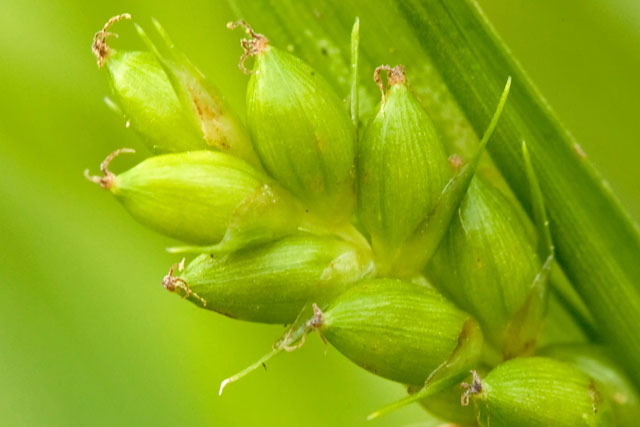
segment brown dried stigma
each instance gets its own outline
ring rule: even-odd
[[[406,84],[406,68],[402,65],[397,65],[393,68],[388,65],[381,65],[375,69],[373,78],[375,82],[379,88],[382,96],[381,106],[384,106],[385,100],[385,87],[384,82],[382,76],[382,72],[385,71],[387,72],[387,84],[389,87],[398,84]]]
[[[461,386],[465,391],[461,397],[461,406],[468,406],[469,402],[470,396],[481,393],[483,389],[481,380],[479,376],[475,370],[472,370],[472,383],[470,384],[463,382]]]
[[[107,156],[100,165],[100,169],[103,174],[103,177],[98,176],[94,176],[90,175],[89,169],[85,169],[84,174],[85,178],[99,185],[103,188],[108,190],[112,187],[115,179],[115,175],[110,171],[108,169],[109,164],[114,158],[123,153],[135,153],[135,149],[125,148],[120,149],[116,150]]]
[[[184,270],[184,266],[185,258],[178,264],[172,265],[167,275],[163,278],[162,282],[162,286],[166,289],[171,292],[175,292],[176,289],[181,289],[184,293],[183,298],[188,298],[189,296],[193,296],[201,302],[203,307],[206,307],[206,301],[196,293],[192,291],[185,280],[181,278],[173,276],[174,271],[177,269],[180,271]]]
[[[113,17],[108,20],[100,31],[95,34],[92,46],[92,51],[97,58],[97,62],[99,69],[103,66],[110,53],[110,49],[107,44],[107,38],[111,36],[118,37],[117,34],[108,32],[108,28],[113,24],[124,19],[131,20],[131,15],[127,13],[124,13]]]
[[[254,56],[265,50],[269,44],[269,40],[262,34],[255,32],[249,24],[243,20],[241,20],[234,22],[228,22],[226,27],[232,30],[239,27],[244,28],[246,33],[250,35],[250,39],[243,38],[240,43],[244,51],[243,55],[241,57],[238,65],[241,71],[246,74],[250,74],[253,72],[244,66],[244,63],[248,57]]]

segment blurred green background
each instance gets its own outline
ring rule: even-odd
[[[84,167],[95,171],[100,161],[115,148],[129,146],[139,149],[138,155],[118,160],[115,169],[121,171],[146,155],[142,144],[102,102],[109,88],[90,51],[91,37],[111,15],[127,11],[146,27],[152,15],[161,21],[182,49],[219,86],[238,109],[242,107],[246,78],[237,69],[239,33],[228,32],[223,24],[234,17],[223,0],[184,2],[132,1],[88,2],[76,0],[40,1],[2,0],[0,20],[0,363],[0,425],[365,425],[364,415],[403,394],[402,388],[358,369],[332,349],[324,347],[315,336],[301,351],[281,356],[269,364],[267,373],[259,372],[230,387],[222,398],[217,396],[219,382],[265,353],[282,329],[239,322],[188,305],[162,289],[159,282],[176,258],[161,250],[171,242],[139,226],[107,194],[81,177]],[[636,220],[640,217],[640,168],[636,167],[640,152],[640,3],[636,0],[481,0],[481,5],[535,82]],[[421,410],[413,406],[370,425],[410,425],[423,419]],[[136,46],[137,38],[122,25],[117,30],[121,36],[113,45]]]

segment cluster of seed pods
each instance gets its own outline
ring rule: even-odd
[[[107,168],[119,150],[102,163],[102,176],[86,176],[110,192],[137,221],[185,244],[170,251],[195,255],[191,261],[174,264],[161,283],[166,289],[203,308],[246,321],[289,325],[271,351],[256,364],[224,382],[220,390],[279,352],[297,349],[313,331],[360,367],[409,387],[408,397],[372,415],[378,415],[416,401],[445,421],[481,425],[610,425],[638,417],[638,397],[613,364],[590,347],[559,347],[539,353],[535,343],[545,318],[547,280],[554,256],[542,200],[531,164],[525,172],[531,184],[535,216],[534,227],[491,181],[476,173],[479,160],[507,100],[509,81],[476,154],[464,166],[452,168],[437,130],[411,88],[404,67],[381,66],[372,71],[382,99],[372,117],[357,118],[356,90],[346,104],[319,73],[299,58],[277,47],[242,21],[228,25],[245,29],[249,37],[242,40],[241,70],[248,74],[246,125],[231,112],[220,94],[176,48],[158,22],[153,22],[163,42],[159,47],[136,25],[148,51],[116,51],[108,46],[109,26],[129,15],[113,17],[95,37],[93,47],[100,67],[106,67],[114,98],[109,103],[125,116],[126,124],[145,140],[153,155],[126,172],[115,174]],[[351,39],[357,55],[357,22]],[[254,61],[251,71],[244,65],[248,59]]]

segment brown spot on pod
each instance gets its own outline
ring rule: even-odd
[[[108,38],[116,35],[107,31],[109,27],[120,20],[131,18],[129,14],[123,14],[110,19],[94,37],[92,48],[100,67],[106,66],[114,99],[110,104],[121,114],[125,116],[127,126],[136,131],[151,150],[156,153],[189,151],[207,149],[216,149],[229,152],[260,168],[245,129],[213,86],[206,80],[204,76],[177,48],[167,33],[157,21],[152,21],[162,42],[158,47],[139,25],[133,24],[148,51],[114,50],[107,45]]]

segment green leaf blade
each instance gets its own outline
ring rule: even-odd
[[[570,279],[594,314],[603,338],[611,344],[636,380],[640,379],[640,372],[633,367],[640,356],[640,335],[636,330],[640,317],[640,238],[636,227],[590,164],[580,153],[572,136],[566,131],[496,35],[474,3],[415,0],[398,3],[413,28],[417,30],[424,48],[428,50],[443,78],[474,128],[479,132],[490,113],[480,107],[497,92],[497,87],[507,74],[514,77],[511,99],[495,135],[496,141],[488,149],[493,159],[524,206],[531,212],[519,141],[526,140],[530,149],[532,163],[536,169],[549,213],[552,233],[557,247],[558,259]]]

